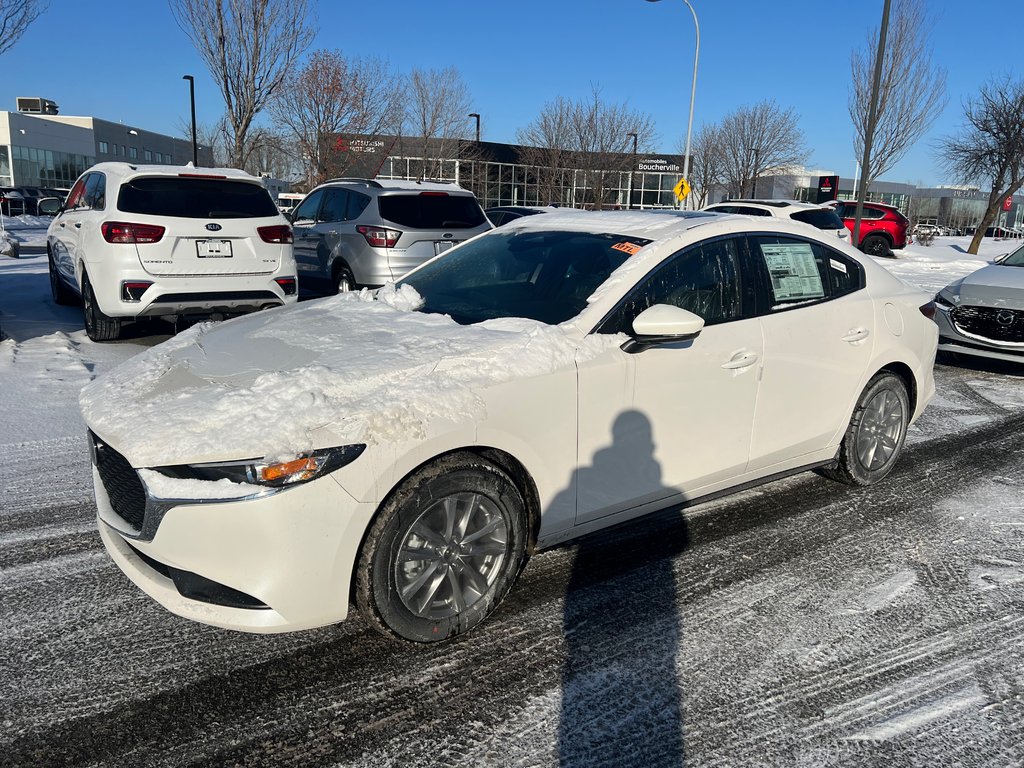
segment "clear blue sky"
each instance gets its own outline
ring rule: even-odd
[[[653,151],[678,152],[686,129],[694,47],[694,25],[683,0],[512,0],[378,0],[372,1],[320,0],[317,9],[318,34],[312,48],[336,48],[351,56],[378,55],[400,71],[453,66],[463,74],[482,122],[483,139],[514,143],[516,130],[530,122],[555,96],[578,98],[598,84],[606,99],[651,114],[659,132]],[[90,115],[176,135],[188,118],[188,87],[181,74],[196,75],[198,121],[212,124],[223,111],[221,97],[185,34],[176,26],[163,0],[106,0],[102,3],[52,0],[49,9],[5,56],[0,108],[15,110],[15,96],[40,96],[57,101],[63,115]],[[810,166],[853,176],[854,158],[847,107],[850,52],[880,20],[883,0],[848,0],[844,3],[815,0],[692,0],[701,23],[701,46],[694,125],[717,120],[735,108],[771,98],[797,112],[811,152]],[[989,78],[1003,74],[1024,78],[1021,50],[1024,33],[1024,3],[1019,0],[926,0],[935,18],[932,39],[935,57],[948,70],[948,105],[929,133],[885,179],[928,184],[945,182],[930,142],[959,127],[964,100]]]

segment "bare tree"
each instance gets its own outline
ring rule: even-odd
[[[871,140],[871,152],[866,175],[867,185],[893,167],[932,125],[942,112],[947,102],[945,69],[933,65],[928,40],[931,23],[922,0],[896,0],[894,18],[889,29],[882,62],[876,119]],[[855,156],[859,159],[863,155],[868,129],[868,118],[879,29],[875,28],[868,37],[864,48],[851,54],[851,74],[848,110],[856,132],[854,142]]]
[[[540,199],[547,202],[568,203],[562,192],[569,184],[573,160],[571,123],[573,107],[565,98],[557,97],[554,101],[547,104],[537,118],[525,128],[517,130],[517,142],[523,146],[522,159],[524,165],[535,167]]]
[[[993,224],[1005,199],[1019,190],[1024,184],[1024,79],[1012,83],[1007,77],[988,83],[980,89],[979,95],[965,105],[965,126],[959,134],[942,139],[938,145],[946,170],[957,179],[966,183],[989,184],[990,190],[982,219],[977,227],[968,252],[976,255],[985,231]]]
[[[455,156],[460,140],[469,136],[471,102],[467,86],[458,71],[451,66],[442,70],[426,70],[414,69],[407,81],[407,107],[405,135],[422,142],[423,178],[436,178],[440,176],[442,160]]]
[[[715,201],[708,199],[715,188],[720,187],[725,183],[724,161],[722,149],[724,144],[721,134],[721,128],[713,124],[703,124],[695,137],[692,148],[689,182],[695,208],[701,208]],[[679,153],[685,152],[685,140],[680,139]]]
[[[226,107],[226,116],[232,132],[229,160],[234,167],[243,168],[255,146],[248,136],[254,120],[282,84],[293,65],[308,46],[313,37],[308,0],[169,0],[171,9],[178,24],[190,39],[220,88]]]
[[[17,43],[27,29],[48,7],[48,2],[44,0],[0,0],[0,56]]]
[[[719,127],[723,169],[730,196],[743,197],[753,195],[758,178],[766,174],[777,173],[804,163],[807,157],[803,134],[797,124],[797,118],[793,110],[780,108],[774,100],[760,102],[751,107],[742,107],[724,117]]]
[[[269,109],[275,121],[294,141],[302,158],[306,161],[309,179],[315,184],[331,176],[344,175],[350,164],[351,153],[343,143],[339,143],[339,134],[358,134],[371,138],[387,133],[395,133],[400,129],[403,90],[394,86],[402,80],[377,59],[346,59],[340,51],[318,50],[311,55],[306,64],[287,80],[286,84],[269,103]]]
[[[630,171],[632,159],[632,140],[629,134],[636,133],[638,140],[638,151],[648,151],[656,138],[653,121],[649,115],[630,110],[627,105],[607,103],[602,97],[599,88],[594,87],[589,97],[572,102],[560,97],[547,104],[535,120],[517,133],[517,140],[530,148],[524,151],[526,163],[537,166],[539,183],[549,199],[599,209],[616,202],[611,191],[621,188],[619,175]],[[566,200],[566,189],[574,190],[572,200]]]

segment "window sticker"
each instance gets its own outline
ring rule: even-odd
[[[825,293],[810,244],[800,243],[798,244],[760,244],[771,278],[775,302],[801,301],[822,298]]]
[[[642,247],[634,243],[626,242],[621,242],[610,246],[614,250],[621,251],[631,256],[636,254]]]
[[[831,267],[836,270],[844,274],[847,274],[847,269],[846,265],[834,259],[829,258],[829,262]]]

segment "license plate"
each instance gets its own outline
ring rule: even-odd
[[[231,241],[227,240],[200,240],[196,242],[197,250],[197,256],[200,258],[228,258],[232,257]]]
[[[453,247],[457,243],[449,240],[444,240],[442,241],[434,241],[435,256]]]

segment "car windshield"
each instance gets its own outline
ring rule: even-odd
[[[279,212],[268,192],[263,186],[253,183],[220,179],[168,176],[137,177],[123,185],[119,193],[117,207],[121,212],[188,218],[260,218],[276,216]]]
[[[452,195],[442,192],[426,192],[414,194],[392,194],[378,197],[379,211],[382,218],[401,226],[416,229],[466,229],[478,227],[485,223],[485,217],[475,198],[469,195]]]
[[[650,241],[621,235],[560,231],[503,231],[499,230],[470,241],[412,273],[398,284],[412,285],[426,302],[420,311],[448,315],[461,324],[470,324],[490,319],[512,317],[530,318],[548,324],[556,324],[572,319],[586,307],[588,298],[613,271]]]
[[[1001,264],[1005,266],[1011,266],[1024,267],[1024,245],[1022,247],[1011,253]]]

